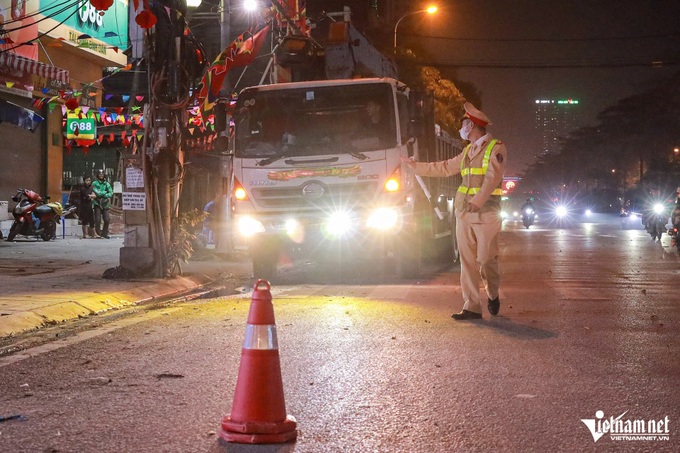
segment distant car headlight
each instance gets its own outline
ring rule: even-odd
[[[663,212],[664,211],[664,207],[662,204],[658,203],[654,205],[653,209],[655,213],[659,214]]]
[[[586,217],[590,217],[592,214],[592,213],[591,209],[586,209],[584,213]]]
[[[370,228],[381,230],[386,230],[394,228],[397,224],[399,215],[395,209],[391,208],[379,208],[372,212],[368,218],[366,222],[366,226]]]
[[[502,219],[507,219],[508,217],[508,213],[506,211],[502,211],[501,210],[500,215]]]
[[[638,220],[638,218],[639,218],[637,214],[633,213],[632,212],[629,216],[630,219],[633,220]]]
[[[251,217],[246,216],[238,218],[238,230],[240,234],[246,237],[252,236],[256,234],[265,232],[265,228],[263,223]]]
[[[568,212],[566,207],[564,206],[558,206],[555,211],[557,217],[561,218],[566,217]]]

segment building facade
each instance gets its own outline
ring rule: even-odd
[[[541,148],[538,155],[543,155],[555,153],[559,152],[560,141],[565,138],[573,131],[577,128],[580,120],[581,113],[579,100],[573,99],[544,99],[535,99],[535,129],[540,139]]]
[[[0,168],[0,200],[9,199],[18,188],[29,188],[49,196],[54,201],[61,201],[63,188],[63,158],[66,151],[63,106],[68,99],[76,99],[79,105],[94,109],[101,104],[101,83],[103,67],[122,67],[128,63],[123,51],[129,47],[128,27],[129,7],[127,0],[114,0],[114,4],[105,12],[96,11],[87,0],[76,0],[62,3],[51,0],[0,0],[0,122],[0,154],[2,161]]]

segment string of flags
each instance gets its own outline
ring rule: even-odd
[[[76,129],[73,134],[77,138],[67,138],[65,133],[64,144],[68,155],[74,146],[81,147],[86,154],[89,150],[89,146],[105,144],[119,144],[126,147],[137,146],[143,142],[145,128],[144,117],[140,106],[126,107],[105,107],[93,108],[78,105],[70,100],[61,106],[62,112],[62,126],[65,131],[69,118],[90,119],[95,121],[97,131],[94,138],[78,138],[80,132]],[[187,109],[189,118],[186,126],[183,130],[182,136],[184,149],[193,152],[210,151],[219,132],[215,130],[215,122],[214,115],[203,118],[198,106]]]

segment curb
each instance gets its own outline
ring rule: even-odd
[[[29,311],[15,313],[7,316],[0,317],[0,339],[10,337],[73,320],[87,317],[118,309],[186,296],[214,282],[212,279],[204,275],[191,275],[178,277],[174,279],[154,282],[146,285],[138,286],[129,290],[108,293],[94,294],[88,297],[77,300],[56,303]],[[205,291],[201,294],[210,294],[214,291]]]

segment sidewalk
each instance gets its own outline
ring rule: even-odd
[[[123,244],[122,236],[115,236],[110,239],[83,239],[67,236],[48,242],[20,237],[16,242],[0,241],[0,339],[6,337],[79,318],[90,316],[110,310],[181,296],[205,288],[223,287],[227,291],[232,291],[238,284],[232,276],[249,275],[250,267],[247,260],[223,260],[210,249],[197,253],[202,259],[183,264],[183,276],[171,279],[144,279],[122,280],[101,278],[105,270],[119,265],[119,251]]]

